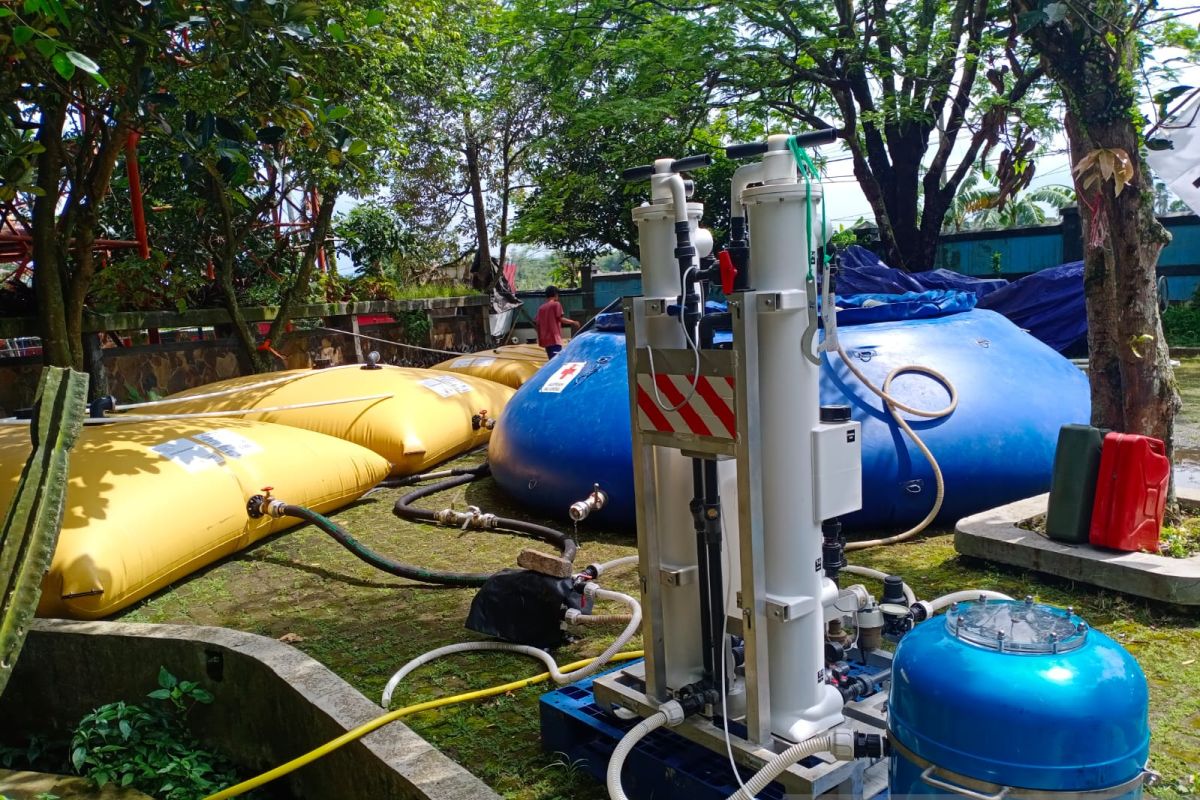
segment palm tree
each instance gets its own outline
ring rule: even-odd
[[[991,228],[1007,228],[1043,224],[1048,220],[1047,208],[1057,211],[1075,201],[1075,193],[1069,186],[1049,185],[1023,191],[1007,198],[1003,205],[999,203],[1000,189],[991,170],[986,167],[974,170],[965,178],[946,218],[946,230],[955,232]]]

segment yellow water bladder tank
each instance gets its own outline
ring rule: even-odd
[[[488,442],[490,421],[497,420],[514,391],[501,384],[467,375],[453,375],[425,369],[383,366],[373,369],[350,365],[323,369],[293,371],[241,377],[210,384],[167,398],[177,400],[152,410],[163,413],[203,412],[305,405],[292,409],[248,414],[245,418],[292,426],[330,435],[367,447],[389,460],[393,477],[413,474]],[[330,401],[369,397],[373,399],[327,405],[306,405]],[[205,395],[233,390],[215,397]]]
[[[232,419],[123,423],[86,427],[70,457],[70,477],[60,538],[44,584],[38,615],[90,619],[105,617],[177,580],[268,535],[299,523],[295,518],[248,517],[246,501],[270,485],[275,497],[325,513],[354,501],[388,474],[388,462],[368,449],[327,436],[278,425]],[[31,446],[28,426],[0,426],[0,510],[9,505]]]
[[[516,389],[532,377],[548,360],[544,348],[533,344],[506,345],[449,359],[436,365],[434,369],[448,371],[486,379],[506,385]]]

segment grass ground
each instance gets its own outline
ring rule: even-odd
[[[474,637],[462,627],[473,591],[425,587],[377,573],[310,526],[272,538],[185,581],[127,611],[123,621],[187,623],[225,626],[289,640],[375,700],[392,672],[409,659],[432,648]],[[1156,793],[1168,796],[1200,793],[1200,612],[1161,606],[1045,576],[1023,573],[956,556],[950,534],[941,532],[901,545],[854,554],[852,562],[901,574],[923,598],[962,588],[988,588],[1074,608],[1090,623],[1118,640],[1139,658],[1151,686],[1152,767],[1164,776]],[[408,720],[410,726],[507,797],[523,800],[598,800],[605,796],[602,786],[560,756],[540,752],[536,700],[544,689],[530,688],[486,702],[426,713]],[[501,535],[460,532],[399,521],[390,510],[402,490],[380,490],[333,517],[371,547],[406,561],[433,567],[478,570],[511,566],[525,540]],[[406,704],[499,683],[541,671],[528,659],[497,654],[475,654],[440,661],[417,672],[403,684],[395,702]],[[633,532],[582,528],[579,565],[635,553]],[[426,502],[429,507],[477,505],[500,514],[528,518],[485,480]],[[1179,435],[1191,446],[1200,446],[1200,359],[1178,369],[1185,407]],[[557,654],[560,663],[600,653],[614,635],[593,629]],[[635,591],[631,572],[605,582],[618,590]],[[460,463],[474,463],[480,456],[466,456]]]

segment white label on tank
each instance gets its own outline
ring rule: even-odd
[[[423,379],[419,383],[444,398],[472,391],[472,387],[465,382],[455,377],[447,375],[447,376]]]
[[[195,435],[193,438],[214,448],[224,455],[233,458],[256,454],[263,451],[261,446],[241,434],[231,430],[221,429]]]
[[[546,381],[539,392],[548,393],[561,393],[575,378],[586,365],[587,362],[568,362],[558,369],[552,377]]]
[[[466,356],[468,357],[458,358],[451,363],[451,368],[483,367],[491,365],[497,360],[493,357],[484,357]]]
[[[224,458],[219,454],[201,444],[190,439],[183,438],[169,441],[151,448],[151,450],[175,463],[190,473],[197,473],[224,464]]]

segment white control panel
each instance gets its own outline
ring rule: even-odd
[[[814,511],[817,522],[853,512],[862,508],[861,426],[859,422],[849,422],[819,425],[813,432],[814,484]]]

